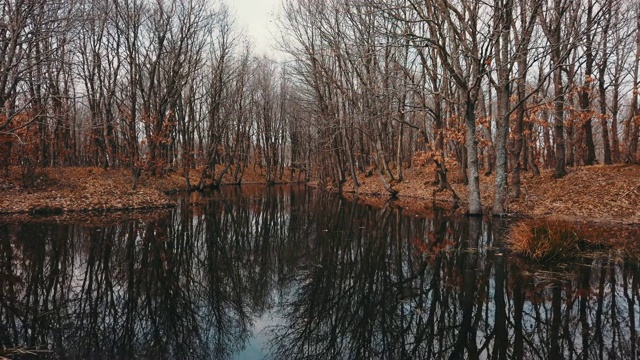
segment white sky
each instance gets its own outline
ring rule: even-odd
[[[276,15],[281,7],[282,0],[226,0],[232,14],[236,21],[239,30],[245,34],[251,39],[256,55],[269,54],[274,54],[275,41],[274,37],[278,32],[275,20]]]

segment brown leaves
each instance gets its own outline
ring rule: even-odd
[[[640,191],[629,191],[637,184],[640,167],[628,165],[596,166],[573,168],[566,177],[556,180],[550,179],[550,173],[545,173],[540,177],[525,180],[525,190],[522,198],[512,206],[520,212],[536,215],[557,214],[579,218],[632,223],[640,223],[640,214],[637,207],[640,202]]]
[[[53,215],[70,212],[103,212],[121,210],[137,210],[168,207],[176,205],[165,193],[185,189],[187,180],[173,171],[161,176],[151,176],[145,173],[141,177],[137,190],[131,190],[134,180],[130,169],[116,169],[106,170],[94,167],[49,168],[38,170],[38,177],[35,181],[35,185],[27,189],[21,187],[19,168],[13,167],[9,178],[0,176],[0,214],[26,214]],[[264,168],[251,166],[244,169],[243,184],[266,184]],[[232,175],[236,170],[235,166],[231,166],[222,183],[234,183]],[[190,178],[191,186],[197,184],[199,178],[195,177],[202,169],[191,172]],[[284,171],[282,179],[278,178],[275,182],[286,182],[290,180],[289,171]]]
[[[511,212],[536,216],[559,215],[567,218],[600,221],[610,221],[624,223],[640,223],[640,165],[598,165],[570,169],[569,174],[561,179],[553,179],[551,170],[545,170],[541,176],[533,177],[523,173],[522,182],[522,196],[518,199],[511,199],[507,209]],[[434,192],[435,166],[415,166],[404,170],[404,180],[393,187],[399,191],[400,201],[407,199],[423,207],[430,204],[432,199],[448,202],[452,199],[448,192]],[[361,184],[356,192],[350,180],[343,186],[343,191],[352,191],[362,195],[385,196],[386,192],[378,180],[361,174],[357,177]],[[448,178],[456,192],[464,201],[468,195],[467,187],[463,184],[459,169],[453,164],[448,164]],[[480,176],[482,202],[485,207],[491,206],[493,200],[494,176]],[[414,160],[414,164],[421,161],[427,154],[420,153]]]
[[[45,169],[42,176],[47,178],[46,185],[34,190],[24,190],[17,186],[2,192],[0,199],[0,213],[28,213],[45,215],[63,212],[84,211],[101,211],[124,210],[165,207],[172,206],[173,202],[160,191],[143,186],[139,187],[137,191],[131,191],[133,179],[127,170],[106,170],[95,168],[58,168],[56,169]]]

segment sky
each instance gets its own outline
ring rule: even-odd
[[[256,55],[271,54],[275,52],[272,48],[275,44],[273,37],[277,32],[275,17],[281,6],[282,0],[227,0],[226,3],[228,4],[233,16],[236,20],[238,29],[251,38]]]

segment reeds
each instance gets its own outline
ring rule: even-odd
[[[512,252],[535,261],[548,261],[563,260],[577,257],[579,253],[592,247],[597,247],[596,243],[593,239],[589,239],[588,233],[580,228],[576,225],[566,221],[556,220],[536,219],[534,220],[526,220],[513,225],[507,239],[507,243]]]

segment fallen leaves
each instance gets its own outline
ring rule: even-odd
[[[40,182],[47,185],[34,188],[23,189],[18,186],[9,187],[1,192],[0,203],[0,213],[27,213],[35,215],[55,215],[63,212],[133,210],[140,209],[169,207],[174,205],[173,201],[161,191],[142,185],[135,191],[131,191],[133,180],[127,170],[106,170],[94,168],[57,168],[55,169],[44,169],[40,175],[44,180]]]
[[[552,215],[557,215],[569,218],[597,221],[610,221],[631,224],[640,224],[640,166],[636,165],[617,164],[617,165],[599,165],[573,168],[569,168],[569,174],[559,180],[552,177],[552,170],[544,170],[540,176],[533,177],[526,173],[522,173],[522,196],[517,199],[510,199],[508,206],[509,212],[513,213],[538,217]],[[429,207],[433,201],[450,202],[452,198],[449,192],[437,192],[433,182],[435,178],[434,169],[428,166],[403,169],[404,180],[393,187],[399,191],[400,201],[416,203],[416,206]],[[355,189],[351,180],[344,184],[343,191],[363,196],[383,197],[387,194],[381,182],[374,177],[359,175],[360,187]],[[494,176],[481,176],[480,181],[482,203],[488,211],[493,203]],[[468,188],[462,183],[458,168],[450,168],[448,174],[452,186],[464,202],[468,197]]]
[[[42,170],[35,188],[22,189],[15,178],[0,178],[0,213],[45,214],[56,214],[62,212],[131,210],[170,207],[175,203],[163,192],[186,187],[185,179],[174,172],[162,177],[150,177],[143,175],[137,190],[132,190],[133,178],[127,169],[106,170],[98,168],[54,168]],[[640,224],[640,166],[619,164],[606,166],[600,165],[574,168],[569,170],[569,174],[561,179],[553,179],[551,170],[544,170],[541,176],[532,177],[528,174],[522,175],[522,196],[518,199],[510,199],[508,207],[510,212],[538,217],[550,215],[563,216],[569,218],[598,221],[611,221],[632,224]],[[450,204],[452,199],[449,191],[437,192],[433,183],[435,175],[433,166],[416,166],[404,170],[404,181],[394,184],[394,189],[399,190],[399,198],[393,204],[416,213],[430,212],[434,200],[442,204]],[[376,177],[367,177],[361,174],[357,177],[361,186],[356,190],[350,180],[342,186],[344,192],[358,195],[359,201],[380,207],[389,205],[383,183]],[[463,184],[459,169],[449,166],[448,178],[456,192],[464,201],[468,196],[467,186]],[[488,208],[493,202],[494,176],[481,176],[481,189],[482,203]],[[263,171],[258,167],[248,166],[242,183],[265,182]],[[191,178],[191,184],[198,180]]]
[[[0,214],[57,215],[70,212],[108,212],[122,210],[135,210],[165,208],[176,205],[166,194],[186,189],[186,179],[174,171],[159,177],[154,177],[143,174],[136,190],[132,190],[133,180],[130,169],[105,169],[93,167],[66,167],[64,168],[50,168],[38,169],[37,176],[32,187],[22,189],[18,167],[12,169],[10,178],[0,176]],[[266,184],[265,169],[258,166],[249,165],[244,171],[242,184]],[[232,166],[223,179],[223,183],[236,183],[231,175],[236,169]],[[292,179],[288,170],[276,182],[296,181],[297,177]],[[193,187],[197,184],[199,171],[191,171],[190,182]],[[194,198],[191,203],[202,203],[203,200]]]

